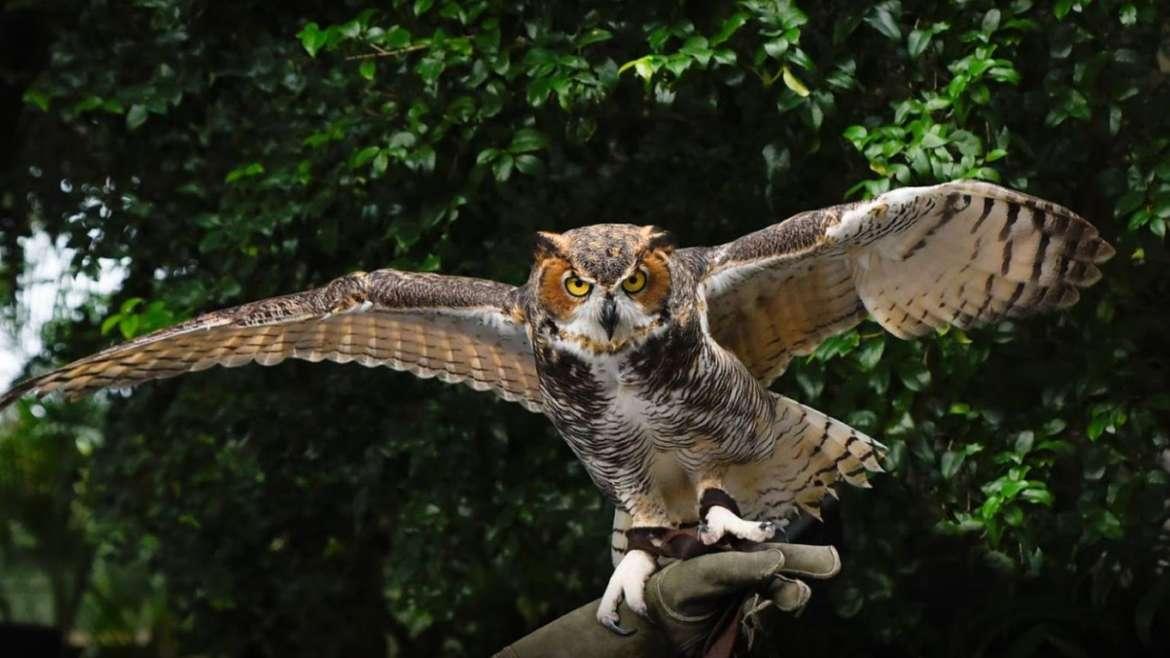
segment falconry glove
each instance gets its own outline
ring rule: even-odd
[[[642,658],[667,655],[702,656],[730,656],[738,632],[745,602],[755,594],[764,605],[773,605],[784,611],[800,611],[809,600],[812,591],[802,578],[827,579],[837,574],[842,564],[834,547],[765,542],[747,551],[723,551],[671,563],[651,577],[646,586],[647,617],[641,617],[624,608],[621,615],[636,632],[624,638],[598,625],[594,616],[596,601],[586,604],[526,636],[496,654],[496,658],[577,657],[595,657]]]

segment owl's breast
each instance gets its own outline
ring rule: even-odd
[[[571,346],[546,345],[537,350],[537,368],[548,414],[558,429],[571,444],[588,448],[621,441],[626,444],[652,442],[659,448],[666,435],[678,437],[681,417],[686,415],[685,392],[694,389],[694,379],[702,370],[697,361],[699,351],[689,336],[669,332],[662,337],[649,340],[635,348],[614,353],[585,353]]]

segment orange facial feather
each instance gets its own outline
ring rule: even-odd
[[[563,281],[565,272],[571,270],[571,265],[561,257],[550,256],[539,263],[540,273],[538,293],[543,306],[548,309],[556,319],[562,321],[567,320],[572,311],[581,303],[582,299],[570,296],[565,290]]]
[[[641,263],[646,270],[648,279],[645,288],[632,296],[648,313],[657,313],[662,311],[669,299],[671,287],[671,279],[665,253],[659,249],[655,249],[644,256]]]

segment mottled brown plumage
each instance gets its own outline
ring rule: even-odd
[[[718,247],[675,249],[667,233],[655,228],[606,223],[537,237],[532,275],[520,288],[484,280],[384,270],[342,277],[318,289],[218,311],[88,357],[22,383],[0,397],[0,408],[27,392],[76,395],[221,365],[272,364],[289,357],[382,365],[490,391],[549,417],[599,488],[617,507],[612,545],[617,566],[599,611],[599,620],[617,630],[617,604],[624,595],[635,610],[642,606],[642,584],[654,566],[652,550],[660,530],[701,522],[699,538],[710,544],[727,534],[758,542],[797,509],[815,514],[838,480],[866,487],[866,473],[879,470],[880,444],[832,418],[767,389],[794,356],[808,354],[827,338],[871,316],[893,335],[908,339],[948,326],[967,327],[1067,306],[1101,276],[1096,266],[1114,254],[1089,223],[1063,207],[986,183],[958,182],[930,187],[899,189],[869,201],[807,212]],[[704,491],[708,500],[735,500],[747,521],[725,505],[713,505],[699,518]],[[626,546],[625,529],[638,528],[636,547]]]

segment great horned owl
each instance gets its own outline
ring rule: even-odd
[[[1096,266],[1115,252],[1086,221],[1063,207],[983,182],[959,182],[891,191],[871,201],[807,212],[720,246],[676,249],[664,230],[607,223],[537,236],[534,266],[526,285],[516,287],[487,280],[386,270],[344,276],[321,288],[210,313],[88,357],[22,383],[0,397],[0,409],[26,392],[77,395],[221,365],[274,364],[288,357],[381,365],[488,390],[549,417],[599,488],[615,505],[615,569],[598,610],[599,621],[619,633],[618,607],[623,597],[634,611],[644,611],[643,587],[661,555],[680,557],[720,541],[769,539],[782,520],[801,509],[814,513],[836,480],[866,486],[866,472],[878,471],[880,444],[837,420],[767,389],[794,356],[811,353],[824,339],[856,325],[868,315],[897,337],[912,338],[949,325],[966,327],[1071,305],[1101,275]],[[677,527],[698,524],[698,541],[677,542]]]

